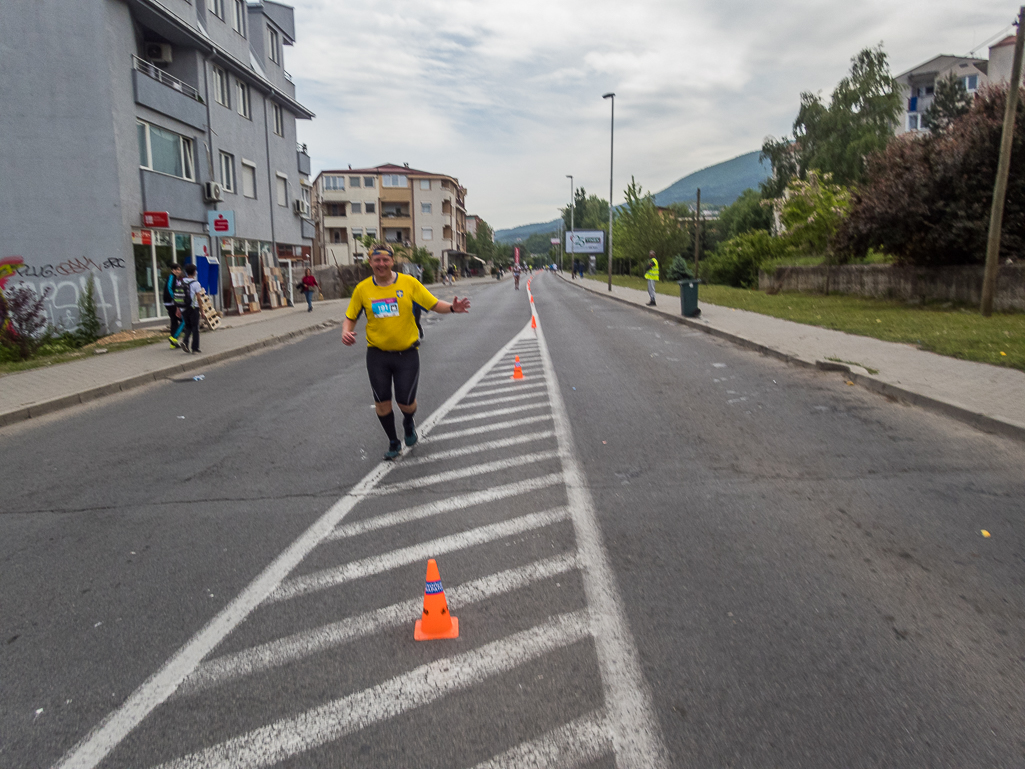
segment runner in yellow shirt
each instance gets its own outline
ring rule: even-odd
[[[418,350],[420,333],[417,307],[441,313],[467,313],[470,307],[470,299],[454,297],[452,302],[439,301],[415,277],[394,272],[394,253],[390,246],[379,244],[372,250],[369,261],[374,274],[359,283],[354,290],[343,323],[342,342],[348,347],[356,342],[355,326],[360,314],[367,314],[367,367],[378,417],[390,441],[385,459],[394,459],[400,455],[402,443],[398,439],[392,405],[392,385],[394,381],[395,398],[404,416],[403,421],[405,444],[411,447],[417,442],[414,419],[419,375],[419,357]]]

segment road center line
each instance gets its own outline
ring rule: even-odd
[[[197,769],[212,768],[253,769],[270,766],[411,710],[430,704],[454,692],[471,687],[549,653],[584,639],[590,630],[586,610],[557,616],[543,624],[473,650],[424,665],[383,683],[325,704],[290,718],[284,719],[201,751],[161,765],[158,769]]]
[[[451,512],[550,487],[563,482],[563,476],[560,472],[444,499],[340,526],[326,537],[324,541],[333,541],[434,516]]]
[[[276,591],[267,598],[267,603],[275,603],[303,596],[443,554],[454,552],[501,539],[530,530],[545,527],[566,519],[568,515],[565,508],[557,508],[467,530],[456,534],[399,549],[380,555],[295,577],[281,584]]]
[[[417,617],[422,607],[422,596],[406,601],[253,647],[237,653],[210,660],[200,665],[178,690],[176,697],[191,695],[225,683],[311,657],[316,654],[412,621]],[[575,554],[564,554],[447,588],[446,594],[450,608],[479,603],[564,573],[576,568]]]
[[[56,769],[93,769],[151,712],[173,694],[178,686],[215,647],[276,590],[287,576],[338,524],[396,465],[389,462],[381,462],[290,545],[223,609],[219,612],[157,671],[134,691],[120,707],[113,711],[69,750],[57,765]],[[526,333],[525,328],[498,351],[421,424],[420,433],[426,437],[457,403],[461,401]]]
[[[410,489],[419,488],[449,481],[478,476],[557,458],[559,454],[554,450],[547,450],[469,466],[386,485],[380,485],[372,493],[376,496],[380,496]]]

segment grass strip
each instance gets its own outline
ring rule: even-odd
[[[27,360],[10,361],[0,362],[0,376],[87,358],[95,355],[95,344],[80,349],[51,355],[39,354]],[[167,335],[162,335],[137,339],[100,346],[102,350],[106,348],[108,354],[145,346],[162,341],[167,345]]]
[[[961,359],[992,364],[1025,371],[1025,313],[996,313],[985,319],[975,309],[934,304],[910,305],[903,302],[835,294],[829,296],[800,293],[766,294],[760,291],[702,284],[699,289],[699,302],[750,311],[800,323],[832,329],[887,341],[914,344],[922,349]],[[631,276],[613,276],[614,285],[646,291],[646,280]],[[669,281],[656,284],[657,293],[679,297],[679,285]],[[593,280],[604,283],[608,278],[595,275]]]

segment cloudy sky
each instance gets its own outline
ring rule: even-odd
[[[299,140],[309,145],[314,170],[409,162],[412,167],[456,176],[468,190],[467,207],[497,229],[553,219],[569,197],[569,173],[590,192],[608,195],[610,105],[601,94],[615,91],[615,203],[632,174],[645,189],[658,191],[690,172],[759,148],[765,135],[789,133],[802,90],[829,94],[859,49],[883,42],[894,76],[940,53],[988,57],[984,42],[1003,31],[1010,32],[1018,6],[987,0],[799,0],[698,2],[694,0],[417,0],[285,0],[295,6],[298,43],[286,52],[286,66],[295,78],[298,99],[318,115],[314,121],[299,121]]]

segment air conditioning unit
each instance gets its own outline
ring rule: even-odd
[[[304,200],[300,199],[296,199],[294,202],[294,210],[297,215],[304,216],[309,216],[310,212],[310,204]]]
[[[203,192],[204,202],[208,203],[219,202],[223,201],[223,191],[222,186],[219,182],[209,181],[204,183],[203,188]]]
[[[172,61],[172,47],[170,44],[156,43],[145,43],[145,58],[152,63],[159,65],[170,64]]]

